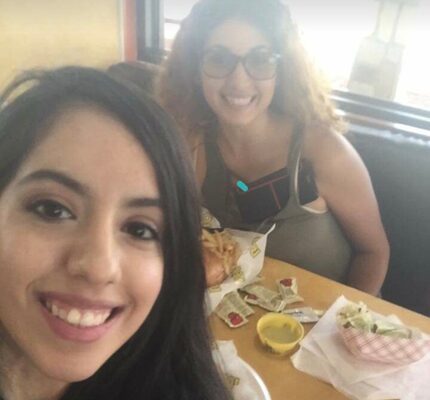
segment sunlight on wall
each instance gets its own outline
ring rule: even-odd
[[[121,22],[119,0],[0,0],[0,89],[20,71],[30,68],[58,66],[68,64],[76,64],[99,67],[104,67],[112,63],[120,61],[122,52],[120,39]]]

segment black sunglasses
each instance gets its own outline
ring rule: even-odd
[[[201,68],[204,74],[212,78],[224,78],[231,74],[236,68],[239,62],[241,62],[249,76],[256,80],[266,80],[271,79],[276,75],[278,63],[281,57],[279,53],[275,53],[265,46],[261,46],[251,49],[248,53],[243,56],[239,56],[234,54],[224,47],[216,46],[207,50],[203,55],[201,63]]]

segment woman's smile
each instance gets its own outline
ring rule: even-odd
[[[125,305],[119,303],[115,304],[107,301],[96,301],[85,298],[78,295],[52,292],[39,293],[37,297],[41,305],[41,311],[49,326],[54,333],[62,339],[80,342],[90,342],[98,339],[108,331],[124,311]]]
[[[256,100],[257,96],[242,96],[226,95],[222,95],[222,97],[230,106],[242,108],[249,106],[253,102]]]

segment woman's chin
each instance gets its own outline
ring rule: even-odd
[[[243,128],[248,126],[252,124],[252,123],[255,119],[255,115],[242,115],[244,116],[236,115],[229,116],[227,115],[223,115],[220,119],[225,126],[229,126],[233,128]]]
[[[217,114],[219,119],[223,125],[238,129],[239,128],[253,127],[251,126],[261,120],[261,118],[268,114],[262,113],[259,114],[254,111],[252,112],[244,112],[238,113],[240,112],[230,113],[226,112]]]
[[[55,381],[62,382],[69,384],[82,381],[87,379],[94,375],[101,366],[98,362],[97,365],[92,365],[88,363],[81,363],[75,364],[65,361],[63,365],[45,366],[41,366],[40,370],[44,373],[44,375]]]

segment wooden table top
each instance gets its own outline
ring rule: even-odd
[[[239,328],[231,329],[219,318],[214,314],[209,317],[214,336],[218,340],[233,340],[241,358],[251,365],[261,377],[269,390],[272,400],[283,400],[287,399],[304,400],[343,400],[348,399],[331,386],[331,385],[295,369],[288,356],[280,357],[269,353],[261,346],[256,333],[256,324],[259,318],[267,312],[258,307],[253,307],[255,314],[249,317],[249,323]],[[304,298],[304,303],[298,303],[292,306],[300,307],[305,305],[318,309],[326,310],[341,294],[353,301],[362,301],[367,304],[370,309],[385,315],[396,314],[405,324],[416,327],[430,335],[430,318],[398,306],[336,282],[294,266],[274,259],[266,258],[262,273],[264,279],[261,284],[271,289],[276,290],[275,280],[284,277],[297,277],[299,294]],[[304,324],[306,334],[315,324]]]

